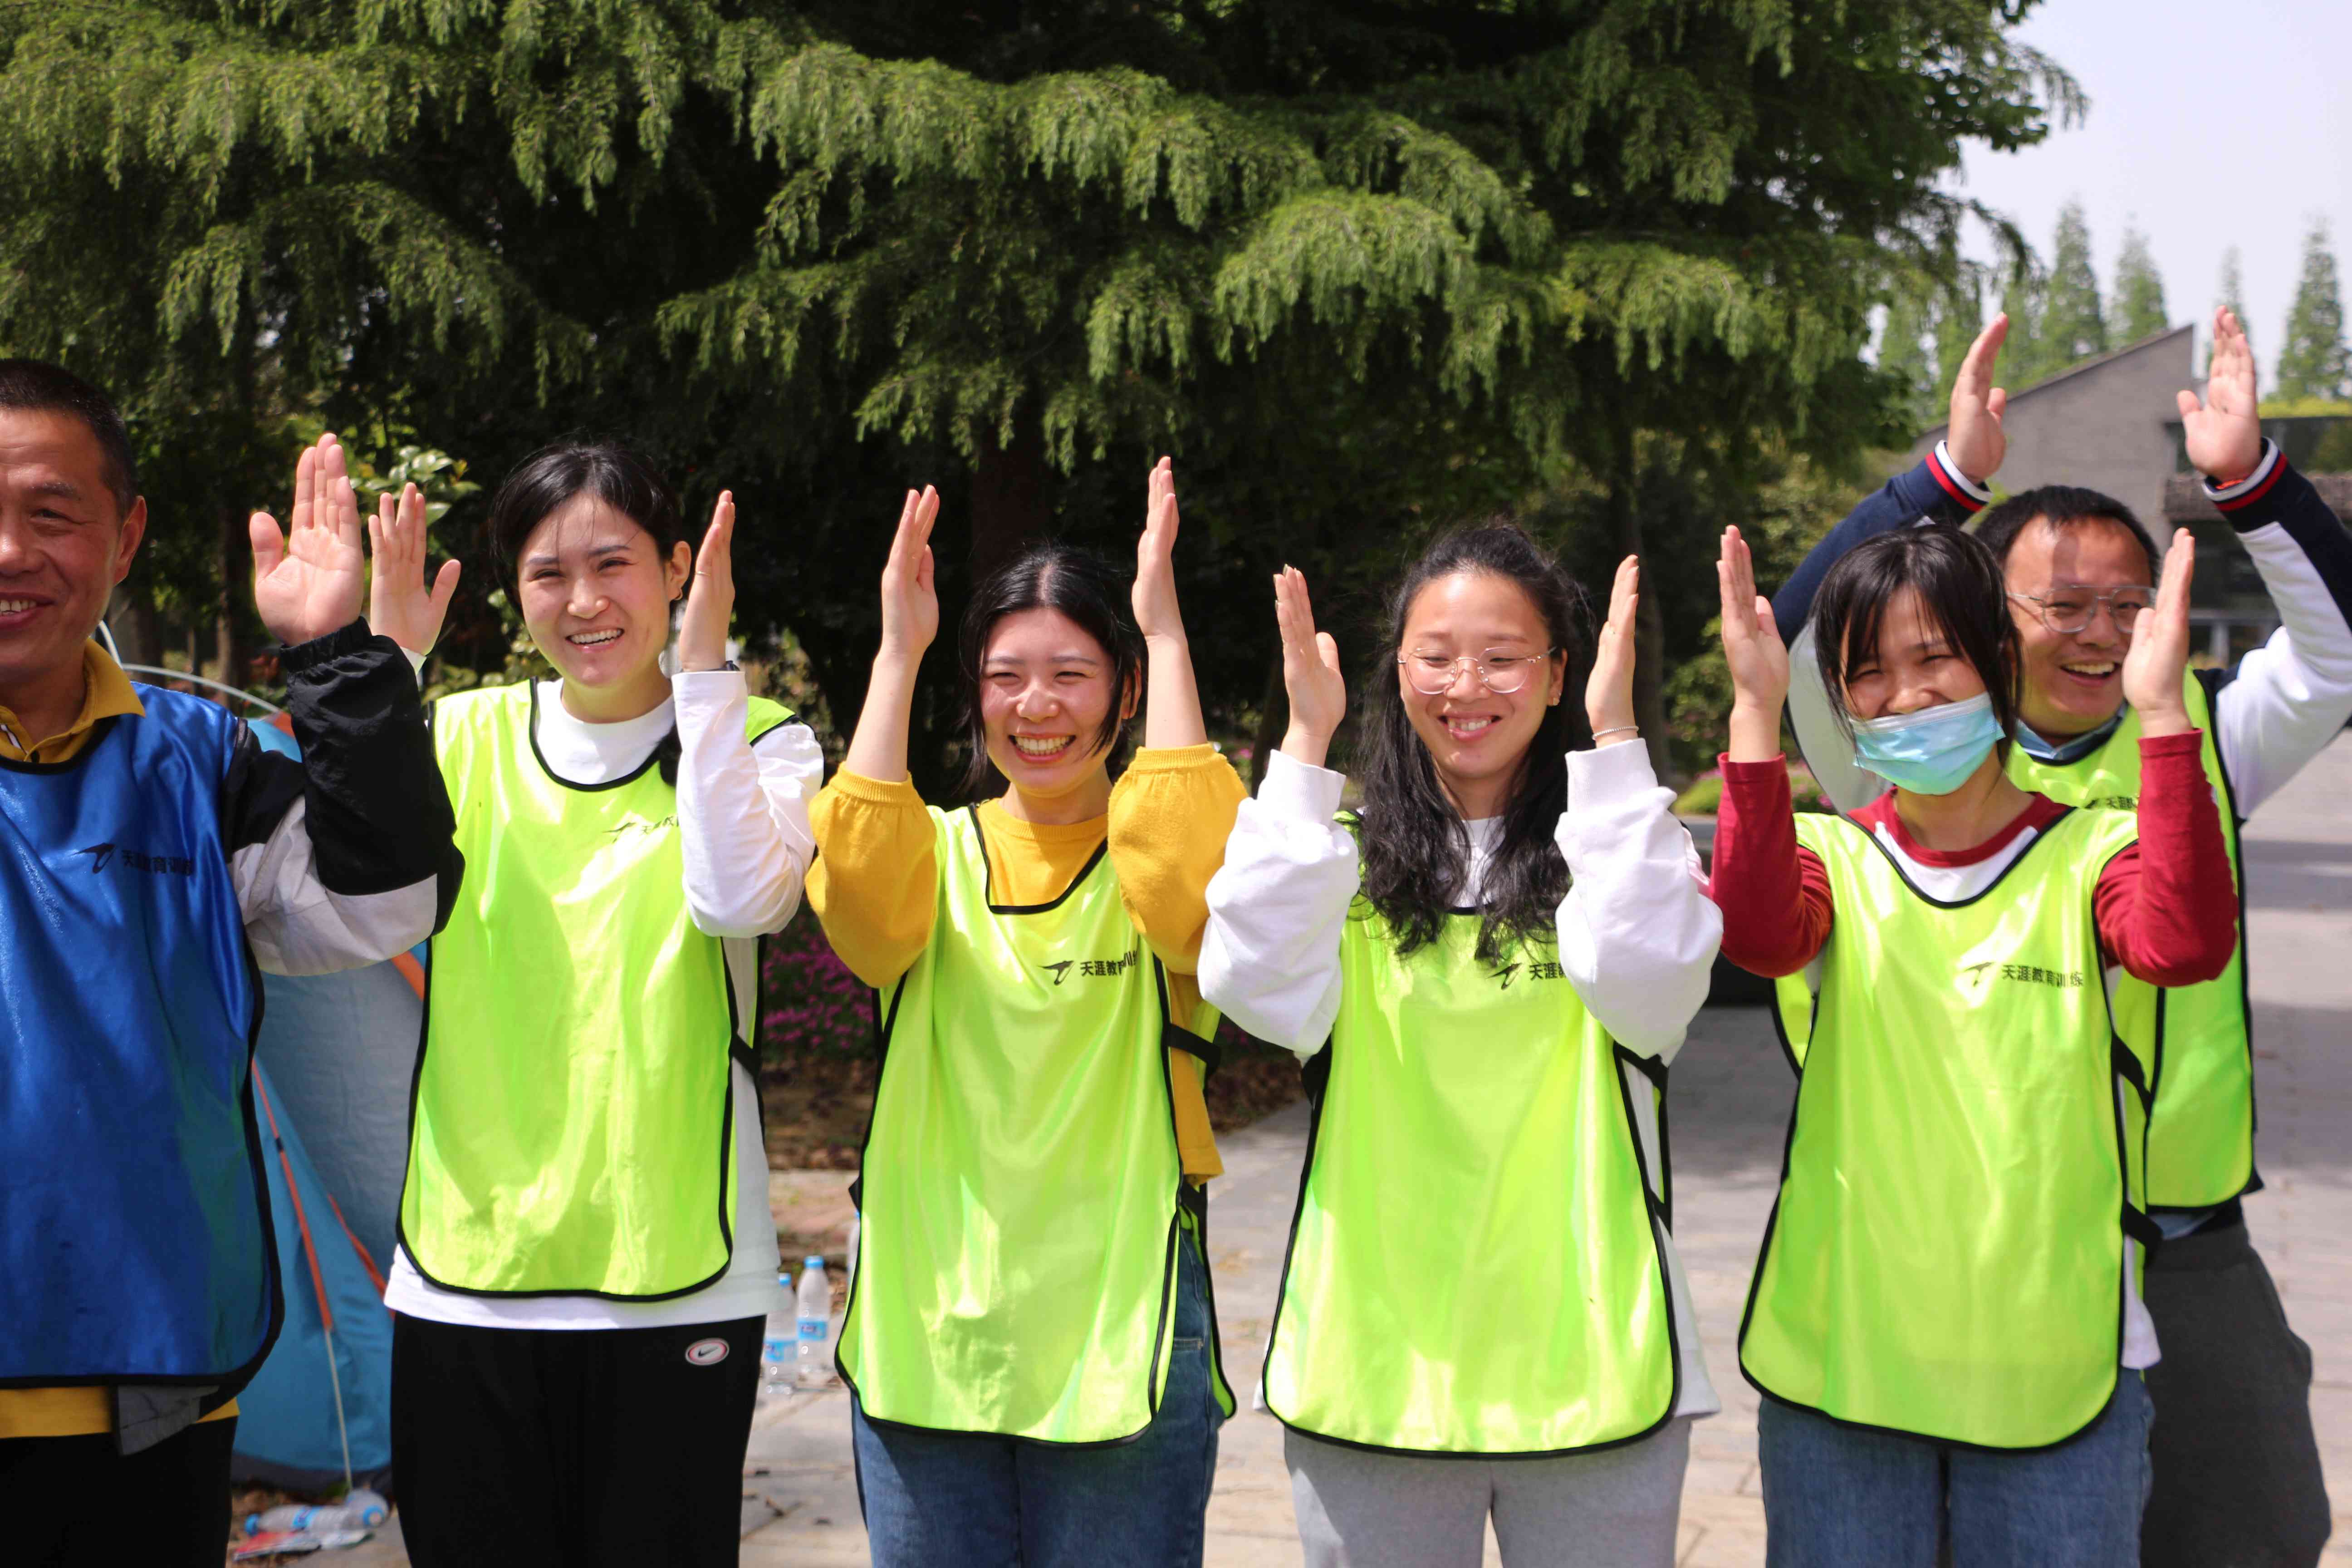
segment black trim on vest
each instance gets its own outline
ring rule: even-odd
[[[1082,886],[1107,857],[1108,838],[1097,844],[1087,860],[1062,892],[1045,902],[1029,905],[997,904],[993,900],[993,868],[983,828],[978,815],[978,805],[963,808],[970,816],[983,868],[983,901],[990,913],[1004,915],[1022,915],[1049,912],[1062,905]]]
[[[606,781],[591,784],[571,780],[559,773],[545,758],[538,739],[540,703],[537,680],[526,681],[529,705],[526,730],[530,753],[548,778],[561,787],[584,794],[601,793],[634,783],[660,761],[664,745],[675,742],[675,728],[629,773]],[[674,782],[674,772],[666,776],[666,782]]]
[[[2051,840],[2063,823],[2079,814],[2080,807],[2062,806],[2061,812],[2033,836],[1990,883],[1968,898],[1957,900],[1938,900],[1922,889],[1911,880],[1899,858],[1880,840],[1876,834],[1843,816],[1832,819],[1859,835],[1874,850],[1884,857],[1907,891],[1931,907],[1941,910],[1956,910],[1970,907],[1997,890],[2040,847]]]

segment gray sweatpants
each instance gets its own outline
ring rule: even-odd
[[[1641,1442],[1586,1454],[1539,1459],[1433,1458],[1373,1453],[1286,1431],[1286,1454],[1307,1568],[1480,1568],[1489,1512],[1506,1568],[1668,1568],[1674,1561],[1691,1420],[1683,1416]]]

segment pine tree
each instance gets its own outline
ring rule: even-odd
[[[2221,264],[2217,304],[2228,310],[2238,318],[2251,344],[2254,339],[2244,306],[2241,251],[2236,246],[2225,249]],[[2213,345],[2208,341],[2206,352],[2209,369]]]
[[[2114,310],[2116,337],[2121,343],[2133,343],[2164,331],[2169,324],[2162,282],[2144,235],[2135,227],[2126,228],[2116,266]]]
[[[1878,371],[1894,384],[1894,393],[1904,422],[1912,432],[1936,423],[1937,382],[1927,346],[1928,311],[1927,304],[1916,292],[1905,289],[1889,301],[1881,331],[1876,358]]]
[[[2009,327],[2002,357],[2006,384],[2013,392],[2030,386],[2065,366],[2042,330],[2047,288],[2045,277],[2030,255],[2019,255],[2003,269],[2000,310],[2009,317]]]
[[[1608,485],[1621,543],[1640,546],[1633,456],[1645,432],[1688,433],[1696,460],[1728,465],[1773,442],[1834,464],[1885,433],[1884,390],[1861,353],[1891,268],[1951,276],[1964,205],[1938,192],[1965,140],[2014,150],[2081,108],[2074,82],[2010,35],[2024,6],[1993,0],[1901,0],[1858,9],[1815,0],[1631,0],[1369,8],[1338,0],[125,0],[0,10],[0,344],[66,359],[121,392],[180,490],[157,510],[159,592],[195,562],[225,596],[239,573],[233,518],[278,488],[289,418],[373,423],[466,458],[486,481],[557,430],[617,429],[691,479],[690,504],[726,482],[744,504],[739,610],[747,629],[792,634],[836,716],[856,711],[873,634],[877,537],[903,483],[936,477],[950,498],[939,546],[949,615],[971,576],[1048,527],[1127,549],[1149,458],[1173,450],[1200,548],[1184,556],[1204,684],[1230,715],[1275,708],[1260,574],[1286,558],[1341,578],[1444,518],[1504,504],[1565,463]],[[942,777],[953,724],[942,678],[918,715],[918,781]]]
[[[1936,375],[1934,397],[1946,399],[1968,350],[1983,327],[1979,275],[1972,269],[1938,300],[1935,317]],[[2006,354],[1996,365],[1996,381],[2001,385],[2014,385],[2012,362]],[[1940,421],[1945,409],[1939,401],[1934,407],[1929,418]]]
[[[2053,258],[2038,323],[2038,336],[2053,374],[2087,357],[2106,353],[2109,338],[2093,261],[2091,238],[2082,204],[2076,199],[2068,201],[2060,211],[2053,241]]]
[[[2284,336],[2277,360],[2276,395],[2283,399],[2337,400],[2346,396],[2352,379],[2352,357],[2347,357],[2344,312],[2336,266],[2325,218],[2315,220],[2305,237],[2300,279],[2287,318]]]

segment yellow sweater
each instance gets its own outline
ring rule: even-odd
[[[0,705],[0,759],[55,764],[79,755],[100,719],[145,713],[132,682],[100,645],[93,641],[84,645],[85,698],[76,720],[59,735],[36,739],[26,733],[15,711]],[[0,1390],[0,1438],[79,1436],[110,1432],[112,1428],[111,1399],[106,1387],[59,1386]],[[210,1421],[233,1418],[238,1410],[233,1400],[201,1419]]]
[[[1107,816],[1074,825],[1042,825],[1017,820],[991,801],[977,813],[992,871],[1013,903],[1047,903],[1062,896],[1105,838],[1129,915],[1168,973],[1171,1005],[1183,1023],[1198,1006],[1197,959],[1207,920],[1206,893],[1245,791],[1230,764],[1206,743],[1196,747],[1140,751],[1113,788]],[[939,895],[933,824],[911,782],[878,782],[844,770],[817,795],[810,816],[819,852],[807,877],[807,896],[836,952],[862,983],[887,990],[929,945]],[[1169,1056],[1180,1151],[1187,1175],[1200,1182],[1222,1173],[1194,1058],[1174,1050]]]

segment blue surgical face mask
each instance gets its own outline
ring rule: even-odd
[[[1987,692],[1972,698],[1876,720],[1857,721],[1853,725],[1858,764],[1914,794],[1938,795],[1953,793],[1975,773],[2001,735]]]

